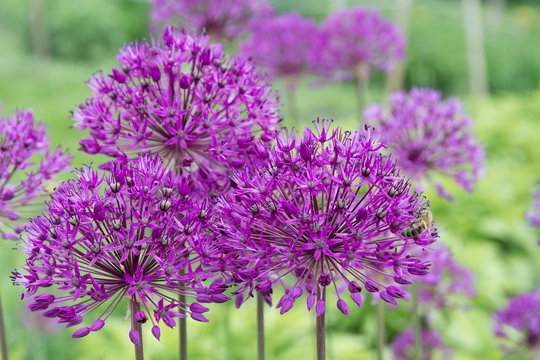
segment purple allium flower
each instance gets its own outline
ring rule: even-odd
[[[467,191],[472,191],[472,186],[482,174],[483,170],[484,151],[472,134],[472,123],[469,117],[463,112],[463,108],[459,100],[452,98],[443,101],[440,93],[431,89],[413,89],[409,92],[396,92],[392,94],[390,100],[389,111],[385,113],[383,105],[375,104],[368,107],[364,113],[365,118],[376,123],[382,132],[382,142],[390,147],[393,153],[398,159],[399,164],[406,174],[412,178],[417,186],[421,180],[428,179],[432,172],[450,176]],[[440,195],[451,199],[451,195],[446,192],[440,183],[436,185]]]
[[[317,33],[317,25],[313,19],[305,18],[295,13],[290,13],[271,17],[255,22],[252,27],[251,36],[241,44],[241,53],[246,57],[251,57],[255,64],[262,66],[274,77],[284,77],[294,86],[299,75],[313,67],[313,48],[318,40]]]
[[[391,22],[383,18],[377,10],[368,10],[358,7],[339,11],[332,14],[320,25],[320,42],[316,49],[320,68],[323,72],[332,73],[339,70],[349,72],[362,72],[361,76],[366,77],[375,68],[385,72],[390,71],[396,63],[402,60],[405,53],[406,41],[404,36],[398,28]]]
[[[423,329],[420,336],[420,341],[422,348],[422,360],[428,360],[433,358],[442,359],[450,359],[452,355],[451,351],[444,345],[438,333],[432,329]],[[396,360],[410,360],[415,359],[414,354],[414,332],[413,328],[409,328],[397,337],[393,342],[391,348]]]
[[[495,313],[493,317],[494,323],[494,331],[496,336],[510,339],[515,342],[513,346],[517,349],[524,346],[529,349],[538,349],[540,344],[540,289],[530,293],[522,294],[511,299],[505,308]],[[519,332],[520,338],[518,339],[514,336],[516,331]]]
[[[232,40],[246,29],[251,22],[259,19],[265,16],[270,16],[273,12],[271,5],[265,0],[230,0],[226,1],[216,0],[151,0],[152,6],[150,15],[153,22],[152,28],[158,28],[161,24],[173,21],[177,21],[186,30],[191,31],[193,28],[199,31],[203,30],[217,40]]]
[[[408,181],[401,176],[394,161],[378,152],[381,147],[371,129],[353,134],[338,129],[330,130],[331,122],[316,121],[316,131],[306,130],[301,141],[296,135],[285,130],[280,133],[274,148],[259,144],[258,153],[259,162],[234,173],[231,180],[234,184],[220,202],[226,234],[231,245],[239,250],[239,259],[248,266],[240,274],[241,290],[257,291],[269,300],[273,285],[277,283],[286,286],[286,292],[277,305],[284,314],[306,290],[308,310],[316,304],[317,315],[323,314],[325,307],[324,300],[316,298],[317,287],[335,289],[338,298],[337,308],[348,315],[347,304],[341,297],[338,285],[344,285],[356,305],[361,306],[363,287],[369,292],[378,292],[385,301],[395,304],[405,294],[394,285],[384,286],[384,280],[390,278],[394,284],[409,284],[411,275],[427,274],[430,264],[410,255],[414,251],[435,242],[435,231],[424,231],[415,237],[406,237],[400,234],[416,220],[419,209],[428,203],[418,194],[410,194]],[[286,274],[296,275],[291,286],[287,285]],[[378,276],[368,277],[369,271],[376,271]]]
[[[254,138],[261,138],[264,142],[275,138],[275,128],[280,121],[276,96],[262,75],[248,62],[240,58],[228,57],[222,51],[220,45],[206,45],[206,37],[189,36],[170,27],[165,27],[162,37],[152,40],[150,44],[145,41],[126,46],[118,55],[119,68],[112,68],[110,75],[95,74],[88,83],[94,94],[72,114],[78,129],[90,128],[90,138],[80,140],[82,150],[88,153],[101,153],[111,156],[117,156],[123,152],[133,157],[140,152],[160,154],[169,166],[179,173],[196,170],[200,180],[210,185],[228,183],[227,176],[230,167],[241,166]]]
[[[33,211],[39,211],[47,194],[46,183],[53,180],[53,176],[68,169],[71,156],[63,152],[59,146],[54,152],[49,152],[49,140],[46,127],[41,123],[35,123],[31,110],[19,110],[13,115],[0,118],[0,228],[3,239],[17,240],[22,228],[22,224],[26,221]],[[40,155],[39,165],[34,166],[34,155]]]
[[[96,172],[89,167],[76,171],[76,180],[61,184],[48,204],[44,214],[32,220],[25,230],[27,237],[19,243],[27,257],[26,264],[12,275],[14,284],[26,286],[24,296],[33,297],[28,309],[41,312],[44,317],[56,318],[67,327],[79,325],[87,315],[94,319],[92,325],[80,328],[73,333],[74,338],[85,336],[90,332],[99,330],[117,306],[125,300],[135,304],[138,311],[131,311],[133,321],[143,323],[150,319],[153,335],[159,339],[161,320],[166,326],[174,327],[177,318],[189,315],[195,320],[207,321],[203,313],[209,310],[198,302],[221,302],[229,299],[223,293],[225,288],[221,277],[208,286],[203,283],[218,272],[211,268],[202,253],[209,252],[211,231],[207,231],[210,209],[201,209],[200,203],[190,196],[191,189],[185,177],[180,177],[165,168],[158,157],[143,156],[132,162],[121,158],[108,163],[107,172]],[[184,295],[195,299],[190,305],[179,302],[178,295]],[[137,342],[138,332],[132,330],[129,335],[133,342]]]

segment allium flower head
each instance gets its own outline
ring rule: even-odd
[[[101,153],[111,156],[116,156],[123,152],[133,156],[141,151],[147,153],[159,153],[177,173],[198,170],[201,179],[208,183],[225,182],[228,169],[243,164],[243,158],[249,153],[253,139],[272,140],[276,134],[274,129],[279,122],[277,97],[261,74],[248,62],[240,58],[228,57],[222,51],[220,45],[206,45],[207,37],[191,36],[166,26],[162,36],[149,42],[143,41],[128,45],[118,54],[119,68],[113,68],[110,74],[97,73],[88,81],[94,95],[72,113],[78,129],[90,128],[90,137],[80,141],[82,150],[89,153]]]
[[[22,225],[33,211],[38,211],[43,204],[43,199],[47,195],[46,182],[53,180],[53,176],[67,169],[71,158],[67,153],[63,153],[60,147],[53,151],[49,152],[49,140],[46,127],[42,124],[34,121],[32,110],[19,110],[13,115],[0,118],[0,228],[3,239],[16,240],[22,229]],[[33,161],[37,154],[40,158],[39,165],[35,165]]]
[[[438,333],[432,329],[423,329],[420,336],[420,341],[422,348],[422,360],[429,360],[433,358],[440,359],[448,359],[452,358],[452,353],[443,343]],[[414,332],[413,328],[409,328],[397,337],[392,344],[392,352],[397,360],[411,360],[415,359],[414,352]]]
[[[455,98],[443,100],[440,93],[431,89],[413,89],[409,92],[396,92],[391,95],[389,109],[385,111],[383,105],[375,104],[368,107],[364,113],[365,119],[375,122],[382,132],[382,142],[390,147],[393,153],[397,158],[400,166],[417,184],[422,180],[428,179],[432,173],[438,173],[452,177],[467,191],[472,191],[472,186],[482,174],[483,170],[484,151],[472,133],[472,123],[470,119],[464,112],[461,103]],[[451,199],[451,195],[446,192],[440,183],[436,185],[441,196]]]
[[[348,314],[347,305],[337,290],[338,286],[346,287],[353,301],[360,306],[362,301],[361,291],[376,292],[387,302],[397,304],[396,300],[405,294],[394,285],[385,286],[383,280],[390,278],[394,284],[412,284],[411,275],[426,274],[429,270],[429,264],[411,255],[413,251],[435,242],[435,230],[421,232],[416,237],[406,237],[400,234],[416,220],[419,209],[427,205],[426,200],[418,194],[410,194],[408,181],[401,176],[393,160],[379,153],[381,146],[371,129],[352,134],[338,129],[331,129],[331,122],[317,120],[314,131],[307,128],[302,139],[285,130],[279,134],[276,145],[270,148],[260,144],[257,165],[237,171],[232,177],[233,187],[222,199],[220,206],[231,246],[236,246],[248,268],[239,276],[247,279],[240,289],[256,290],[268,298],[274,284],[284,284],[287,292],[278,303],[282,313],[287,312],[306,289],[308,310],[316,304],[317,316],[325,311],[325,302],[316,296],[317,287],[336,290],[338,298],[337,306],[344,314]],[[294,285],[288,286],[283,278],[288,274],[294,275]],[[370,270],[375,270],[380,277],[367,275]]]
[[[338,11],[332,14],[320,25],[320,43],[316,49],[321,70],[328,72],[333,72],[337,70],[352,71],[357,71],[360,66],[369,72],[374,68],[386,72],[390,71],[396,63],[404,58],[406,43],[405,38],[399,29],[391,22],[383,18],[377,10],[368,10],[357,7]]]
[[[510,339],[513,343],[512,346],[518,349],[524,346],[529,349],[538,349],[540,345],[540,289],[530,293],[522,294],[511,299],[505,308],[495,313],[493,317],[494,323],[494,331],[496,336]],[[514,337],[516,331],[519,332],[518,338]]]
[[[161,24],[173,21],[178,21],[178,25],[188,31],[195,29],[199,31],[204,30],[214,38],[220,40],[232,40],[246,29],[248,24],[259,19],[263,16],[267,16],[272,14],[273,10],[269,3],[265,0],[229,0],[225,1],[219,0],[151,0],[152,6],[150,15],[153,22],[153,27],[156,28]]]
[[[295,13],[290,13],[262,19],[254,23],[250,37],[243,41],[241,45],[241,53],[246,57],[251,57],[255,64],[262,66],[274,77],[285,77],[294,84],[299,75],[313,67],[313,48],[318,40],[317,33],[317,25],[313,19],[303,17]]]
[[[94,319],[92,325],[80,328],[73,333],[74,338],[85,336],[102,328],[114,309],[124,300],[136,305],[137,311],[131,313],[133,321],[143,323],[150,320],[153,335],[159,339],[161,320],[166,326],[174,327],[176,318],[188,316],[199,321],[207,321],[203,314],[208,309],[199,302],[226,301],[223,283],[219,278],[207,287],[204,282],[217,272],[213,269],[207,271],[206,256],[200,255],[209,251],[207,224],[209,209],[203,208],[190,197],[190,187],[185,177],[177,177],[171,170],[166,170],[159,158],[143,156],[131,163],[126,159],[115,160],[109,163],[107,172],[96,172],[89,167],[78,170],[74,181],[63,183],[55,192],[43,215],[32,220],[25,230],[27,236],[19,245],[28,257],[25,265],[13,273],[14,284],[26,286],[24,296],[33,300],[28,306],[31,311],[43,311],[42,316],[57,319],[68,327],[79,325],[86,316]],[[184,295],[195,299],[190,305],[179,302],[178,295]],[[132,329],[129,336],[134,343],[138,342],[138,333]]]

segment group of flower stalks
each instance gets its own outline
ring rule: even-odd
[[[158,340],[162,325],[172,327],[187,317],[206,322],[204,303],[222,303],[234,296],[238,306],[257,293],[271,305],[273,290],[279,288],[283,294],[276,305],[284,315],[299,300],[323,319],[327,304],[327,291],[335,294],[337,308],[348,317],[350,301],[361,307],[365,292],[378,294],[383,301],[396,305],[405,295],[402,285],[413,284],[413,277],[428,274],[430,262],[420,255],[437,239],[437,230],[428,223],[420,233],[407,231],[430,205],[420,193],[412,192],[410,184],[379,141],[380,134],[370,126],[351,132],[332,126],[332,121],[318,120],[301,134],[279,127],[278,100],[263,76],[246,60],[225,55],[219,45],[208,45],[206,36],[189,35],[167,26],[159,37],[127,45],[118,55],[119,66],[108,74],[96,73],[88,83],[94,95],[72,113],[78,129],[89,129],[90,138],[81,140],[81,151],[114,157],[97,169],[87,165],[74,171],[74,178],[55,187],[42,213],[26,224],[18,246],[27,256],[26,263],[12,274],[13,283],[26,287],[23,297],[30,298],[29,309],[73,328],[72,338],[80,338],[102,328],[119,304],[127,304],[132,323],[129,337],[135,345],[137,358],[142,358],[142,325],[147,326]],[[38,196],[47,197],[43,182],[67,166],[69,157],[58,151],[46,156],[36,174],[28,172],[18,186],[10,175],[27,167],[30,155],[43,152],[46,144],[42,127],[34,125],[31,113],[20,112],[14,117],[2,118],[2,158],[1,211],[2,227],[12,227],[22,209]]]

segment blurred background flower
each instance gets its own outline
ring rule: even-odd
[[[479,97],[471,95],[465,23],[471,13],[463,11],[463,1],[431,0],[379,0],[299,1],[271,0],[275,15],[295,12],[320,24],[333,12],[357,6],[379,11],[384,19],[398,23],[407,40],[402,84],[404,88],[427,87],[441,92],[443,100],[454,95],[459,98],[474,124],[473,133],[486,150],[485,176],[477,181],[471,194],[466,192],[449,177],[435,178],[457,200],[453,203],[438,198],[435,189],[426,187],[431,209],[441,237],[453,255],[454,261],[474,273],[477,296],[470,300],[468,311],[452,311],[450,316],[433,317],[432,321],[444,342],[459,359],[496,359],[505,356],[498,346],[505,339],[493,336],[492,314],[507,305],[509,297],[528,292],[540,285],[540,254],[537,243],[538,232],[524,215],[532,209],[531,194],[539,182],[540,149],[538,143],[540,108],[540,47],[536,46],[540,37],[540,7],[536,0],[487,0],[481,2],[479,25],[484,41],[485,73],[487,96]],[[76,151],[81,135],[72,125],[68,112],[90,95],[85,83],[96,69],[110,69],[117,66],[116,53],[128,42],[149,37],[151,3],[137,0],[81,0],[74,2],[58,0],[3,0],[0,9],[0,38],[3,44],[0,59],[0,94],[4,114],[13,114],[20,105],[32,108],[38,119],[49,126],[52,149],[61,144],[75,154],[72,166],[79,167],[84,163],[99,164],[111,158]],[[46,335],[20,325],[21,314],[27,311],[17,296],[19,291],[5,278],[1,285],[9,332],[8,343],[14,357],[40,359],[126,357],[132,354],[131,343],[124,344],[130,323],[122,320],[125,308],[113,314],[99,336],[86,337],[80,341],[71,341],[69,330]],[[208,318],[215,326],[193,325],[189,338],[191,359],[254,359],[256,339],[244,335],[255,331],[252,301],[236,310],[233,303],[217,307],[209,306]],[[358,126],[355,83],[348,79],[337,84],[308,74],[299,77],[297,84],[297,107],[302,127],[318,116],[337,119],[342,127],[352,129]],[[375,354],[375,317],[367,300],[362,310],[350,315],[350,321],[345,321],[337,308],[327,307],[328,343],[328,359],[374,358]],[[312,358],[314,353],[313,338],[304,330],[313,325],[304,317],[305,308],[295,306],[283,316],[276,312],[267,312],[267,352],[277,359]],[[146,341],[145,352],[152,358],[177,358],[170,350],[177,346],[177,333],[163,328],[160,342]],[[366,102],[386,104],[386,75],[379,71],[372,71]],[[409,308],[400,306],[386,322],[388,341],[404,331],[410,321]],[[0,268],[5,275],[24,262],[24,254],[12,251],[13,243],[2,241]],[[289,106],[279,109],[285,125],[291,125]],[[279,91],[286,88],[286,82],[278,78],[272,85]],[[225,45],[228,53],[233,53],[239,44],[234,42]],[[225,322],[227,316],[234,316],[234,322]],[[404,23],[399,18],[410,14]],[[249,33],[237,36],[238,42]],[[71,175],[59,174],[64,180]]]

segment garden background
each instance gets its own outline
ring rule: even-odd
[[[441,178],[456,197],[455,203],[438,198],[434,188],[427,188],[433,214],[444,243],[451,249],[456,261],[472,271],[476,278],[477,296],[466,306],[447,309],[436,316],[435,324],[457,359],[495,359],[504,357],[499,348],[500,341],[493,336],[492,313],[506,305],[509,297],[536,289],[540,284],[540,250],[537,244],[540,230],[531,228],[525,216],[534,202],[533,192],[540,180],[540,2],[509,0],[501,13],[485,0],[482,9],[489,96],[471,96],[469,89],[462,2],[455,0],[415,0],[410,19],[406,63],[405,88],[420,86],[437,88],[446,96],[459,96],[475,123],[474,132],[487,149],[486,174],[470,194]],[[149,4],[144,1],[128,0],[2,0],[0,4],[0,98],[3,116],[22,106],[32,108],[36,119],[47,123],[51,130],[53,145],[61,144],[74,154],[73,168],[89,162],[99,163],[103,158],[78,152],[79,131],[71,128],[70,111],[91,94],[85,83],[90,74],[100,69],[106,71],[114,66],[117,49],[130,40],[147,37]],[[103,330],[82,339],[71,339],[71,333],[27,310],[17,295],[23,290],[11,285],[7,274],[23,263],[24,255],[13,250],[15,244],[4,240],[0,245],[1,290],[5,309],[10,359],[131,359],[133,350],[127,336],[129,324],[119,311]],[[188,335],[190,359],[252,359],[256,358],[255,302],[248,303],[238,311],[232,303],[214,305],[208,316],[210,324],[190,322]],[[363,308],[353,310],[348,319],[330,305],[327,316],[327,359],[375,359],[376,339],[375,307],[368,301]],[[309,125],[315,117],[332,118],[339,125],[351,129],[359,124],[354,82],[344,84],[324,83],[314,77],[301,78],[297,98],[302,125]],[[314,319],[302,305],[281,316],[274,308],[266,310],[267,359],[307,359],[315,357]],[[295,11],[321,21],[330,12],[340,7],[359,5],[378,8],[389,20],[396,16],[395,0],[374,1],[272,0],[277,12]],[[160,343],[145,333],[145,351],[149,359],[177,358],[177,331],[164,330]],[[407,302],[402,300],[399,309],[387,312],[386,321],[388,343],[410,323]],[[385,102],[384,77],[376,73],[369,86],[368,102]],[[282,115],[288,125],[289,111],[283,98]],[[277,80],[273,87],[279,91],[285,85]],[[32,45],[35,38],[41,39],[38,45]],[[233,53],[234,43],[226,49]]]

